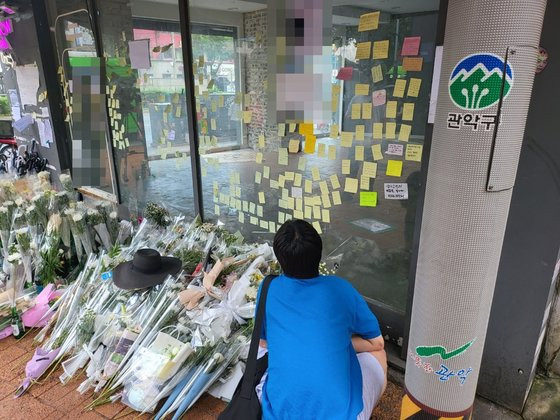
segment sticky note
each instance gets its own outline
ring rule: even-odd
[[[239,223],[244,224],[245,222],[245,217],[243,216],[245,216],[243,212],[239,212],[238,215],[238,219]]]
[[[360,119],[361,117],[361,103],[355,103],[351,105],[351,119],[353,120]]]
[[[364,141],[365,137],[365,125],[356,125],[355,129],[356,139],[358,141]]]
[[[304,219],[304,214],[302,210],[295,210],[294,213],[294,218],[297,219]]]
[[[384,193],[385,199],[399,200],[408,199],[408,185],[405,183],[384,183]]]
[[[400,130],[398,140],[401,141],[408,141],[411,131],[411,125],[406,124],[402,124]]]
[[[326,145],[323,143],[319,143],[317,153],[318,157],[325,157],[326,151]]]
[[[327,181],[324,180],[319,182],[319,185],[321,192],[322,195],[329,194],[329,191]]]
[[[355,160],[358,161],[363,161],[364,159],[364,146],[356,146],[355,149]]]
[[[305,136],[305,140],[304,153],[311,154],[315,153],[316,143],[316,136],[312,134],[308,134],[306,135]]]
[[[372,92],[372,96],[373,106],[380,106],[386,103],[386,91],[385,89],[381,89]]]
[[[389,40],[385,40],[381,41],[375,41],[373,45],[373,59],[384,59],[388,58],[389,44]]]
[[[278,126],[278,136],[283,137],[285,136],[285,123],[279,123]]]
[[[346,147],[352,147],[353,139],[353,135],[355,135],[351,132],[347,132],[343,131],[340,136],[341,140],[341,146]]]
[[[377,174],[377,163],[373,162],[369,162],[365,161],[363,165],[362,175],[365,176],[372,178],[375,178]]]
[[[264,166],[263,169],[263,178],[268,179],[269,179],[270,175],[270,167],[268,166]]]
[[[260,204],[264,204],[265,202],[265,196],[264,192],[260,191],[258,195],[259,201]]]
[[[376,65],[371,68],[372,79],[374,83],[377,83],[383,80],[384,78],[382,69],[381,65]]]
[[[378,10],[377,12],[373,12],[361,15],[360,18],[358,28],[358,32],[368,31],[370,30],[374,30],[378,28],[380,13]]]
[[[339,135],[339,128],[338,124],[331,124],[330,129],[330,137],[333,138],[337,138]]]
[[[247,124],[250,123],[251,123],[252,117],[252,111],[243,111],[243,122]]]
[[[363,103],[362,106],[362,119],[368,119],[368,120],[372,118],[372,103]]]
[[[296,173],[294,177],[294,186],[296,187],[300,187],[302,184],[302,174],[300,173]]]
[[[211,120],[211,130],[216,130],[216,121],[213,117]]]
[[[339,179],[337,174],[332,174],[329,178],[330,181],[333,189],[339,189],[340,187]]]
[[[406,79],[397,79],[395,82],[393,93],[394,98],[395,97],[400,97],[400,98],[404,97],[404,94],[406,86]]]
[[[313,125],[312,123],[300,123],[299,125],[298,132],[303,135],[305,136],[314,134],[314,130]]]
[[[299,152],[300,142],[298,139],[291,139],[289,142],[289,144],[288,149],[289,153],[297,153]]]
[[[295,173],[292,171],[286,171],[284,174],[286,180],[291,181],[293,181],[295,177]]]
[[[307,219],[311,219],[312,217],[312,210],[313,210],[311,206],[305,206],[304,209],[304,217]]]
[[[318,221],[314,221],[312,224],[312,225],[319,234],[322,234],[322,230],[319,222]]]
[[[279,185],[282,189],[283,199],[286,199],[288,195],[288,191],[284,188],[286,179],[284,175],[279,175],[278,182]]]
[[[363,190],[369,190],[370,188],[370,179],[368,176],[362,175],[360,178],[360,189]]]
[[[390,143],[387,145],[387,149],[386,154],[391,155],[393,155],[402,156],[404,151],[404,145],[400,144]]]
[[[421,41],[421,37],[419,36],[416,36],[412,37],[405,37],[403,40],[403,44],[401,52],[402,57],[403,56],[414,56],[418,55]]]
[[[289,123],[289,132],[291,133],[295,132],[296,126],[296,124],[294,123]]]
[[[325,223],[330,223],[330,211],[326,209],[322,209],[321,212],[322,217],[322,221]]]
[[[332,194],[333,200],[333,204],[336,205],[341,205],[342,203],[341,196],[339,191],[333,191]]]
[[[415,103],[404,103],[403,106],[402,120],[405,121],[411,121],[413,120]]]
[[[327,194],[321,197],[323,204],[324,208],[328,209],[328,208],[332,207],[331,201],[330,200],[330,196]]]
[[[331,160],[336,160],[336,146],[333,145],[329,145],[328,148],[328,159]]]
[[[397,101],[387,101],[386,110],[386,118],[396,118],[397,108]]]
[[[304,189],[305,193],[309,194],[312,193],[313,184],[311,180],[307,179],[305,180]]]
[[[377,161],[377,160],[381,160],[383,159],[383,155],[381,151],[381,145],[379,144],[375,144],[377,145],[372,145],[372,151],[373,159]]]
[[[320,179],[320,171],[318,167],[313,167],[312,170],[312,177],[313,181],[319,181]]]
[[[388,139],[395,139],[396,137],[396,123],[394,122],[386,122],[385,127],[386,128],[385,137]]]
[[[345,185],[344,190],[346,192],[352,193],[356,193],[358,190],[358,179],[347,177],[345,181]]]
[[[423,62],[423,58],[421,57],[404,57],[403,60],[403,69],[406,71],[420,71],[422,70]]]
[[[279,148],[278,153],[278,161],[279,165],[288,165],[288,152],[287,148]]]
[[[421,145],[412,144],[408,144],[406,148],[406,152],[405,157],[406,160],[419,162],[421,161],[423,146]]]
[[[265,146],[265,136],[262,134],[260,134],[258,138],[258,144],[260,148],[264,148]]]
[[[369,95],[369,84],[365,84],[357,83],[355,86],[355,95]]]
[[[377,205],[377,192],[361,191],[360,194],[360,206],[365,207],[376,207]]]
[[[260,171],[256,171],[255,174],[255,183],[260,184],[262,180],[262,173]]]
[[[391,176],[400,177],[402,174],[403,161],[392,160],[388,160],[387,163],[386,176]]]
[[[357,43],[356,48],[356,54],[355,58],[358,59],[369,59],[371,55],[371,41],[366,41],[368,42],[361,42]],[[388,40],[387,42],[387,48],[388,46]],[[377,42],[373,44],[375,45]]]
[[[383,137],[383,123],[373,123],[373,139],[382,139]]]
[[[301,171],[305,171],[306,167],[306,158],[304,157],[300,157],[298,161],[298,170]]]
[[[270,179],[270,188],[274,189],[278,189],[279,187],[279,185],[278,180]]]
[[[351,161],[348,159],[343,159],[341,163],[342,169],[342,174],[347,175],[351,174],[350,173]]]
[[[342,80],[350,80],[352,79],[353,71],[353,67],[343,67],[341,68],[340,68],[336,77],[337,79]]]
[[[262,164],[263,158],[263,153],[261,152],[257,152],[256,154],[256,158],[255,160],[257,164]]]
[[[418,97],[422,80],[418,78],[411,78],[409,81],[409,85],[407,93],[407,96],[412,97]]]

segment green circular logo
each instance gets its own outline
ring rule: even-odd
[[[502,83],[504,99],[509,93],[513,84],[514,77],[512,68],[500,57],[496,55],[488,53],[477,53],[465,57],[456,65],[451,74],[449,82],[449,96],[457,107],[467,110],[479,110],[487,108],[499,102],[502,92]]]

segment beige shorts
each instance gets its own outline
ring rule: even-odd
[[[385,382],[385,374],[383,369],[378,360],[371,353],[358,353],[357,356],[360,366],[362,375],[362,388],[363,408],[362,412],[358,415],[357,420],[368,420],[371,416],[372,411],[379,400],[382,394]],[[267,371],[263,376],[260,383],[256,386],[256,392],[260,402],[262,397],[262,390],[267,377]],[[268,351],[260,346],[257,358],[261,357]]]

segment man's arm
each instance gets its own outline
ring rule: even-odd
[[[356,335],[352,335],[352,344],[356,353],[368,352],[379,351],[384,349],[384,341],[382,335],[371,339],[365,339]]]

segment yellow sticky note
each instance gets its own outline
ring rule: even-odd
[[[211,130],[216,130],[216,121],[215,119],[211,119]]]
[[[371,55],[371,41],[366,41],[368,42],[361,42],[357,43],[356,48],[356,54],[355,58],[358,59],[369,59]]]
[[[372,118],[372,103],[363,103],[362,106],[362,119],[368,119],[368,120]]]
[[[359,103],[355,103],[351,105],[351,119],[353,120],[360,119],[361,117],[361,104]]]
[[[280,137],[284,137],[285,135],[285,129],[286,131],[285,123],[279,123],[278,126],[278,136]]]
[[[403,70],[408,71],[420,71],[422,70],[423,62],[423,58],[421,57],[404,57],[403,60]]]
[[[326,194],[321,197],[323,204],[324,208],[328,209],[328,208],[332,207],[331,201],[330,200],[330,196],[327,194]]]
[[[265,136],[262,134],[260,134],[258,138],[258,144],[260,148],[264,148],[265,146]]]
[[[312,181],[308,179],[306,179],[304,185],[304,189],[305,193],[310,194],[312,193],[313,185]]]
[[[295,210],[294,213],[294,218],[297,219],[304,219],[304,214],[302,210]]]
[[[373,45],[373,59],[384,59],[388,58],[389,44],[389,40],[385,40],[381,41],[375,41]]]
[[[409,138],[411,131],[411,125],[406,124],[402,124],[400,130],[398,140],[407,142],[409,139]]]
[[[313,181],[319,181],[320,179],[320,171],[318,167],[313,167],[312,170],[312,177]]]
[[[255,183],[260,184],[262,180],[262,173],[260,171],[256,171],[255,174]]]
[[[328,159],[331,160],[336,160],[336,146],[333,145],[329,145],[328,148]]]
[[[421,145],[412,144],[408,144],[406,148],[405,159],[406,160],[419,162],[421,161],[423,146]]]
[[[407,93],[407,96],[412,97],[418,97],[422,80],[418,78],[411,78],[409,81],[409,85]]]
[[[351,164],[351,160],[347,159],[343,159],[341,163],[342,169],[342,174],[347,175],[351,174],[350,173]]]
[[[385,135],[387,139],[395,139],[396,137],[396,123],[394,122],[386,122],[385,126],[386,130]]]
[[[177,106],[175,116],[176,118],[180,118],[181,116],[181,106],[179,106],[181,105]]]
[[[378,28],[380,13],[378,10],[377,12],[373,12],[361,15],[360,18],[358,28],[358,32],[373,30]]]
[[[300,157],[298,161],[298,170],[301,171],[305,171],[306,167],[306,158],[304,157]]]
[[[333,189],[339,189],[340,187],[340,183],[337,174],[332,174],[329,178],[330,181]]]
[[[372,79],[374,83],[377,83],[383,80],[384,78],[382,69],[381,65],[376,65],[371,68]]]
[[[252,111],[243,111],[243,122],[247,124],[250,123],[251,123],[252,117]]]
[[[382,139],[383,137],[383,123],[373,123],[373,139]]]
[[[326,209],[322,209],[321,213],[322,215],[322,221],[325,223],[330,223],[330,211]]]
[[[360,206],[367,207],[376,207],[377,205],[377,192],[361,191],[360,194]]]
[[[358,141],[364,141],[365,137],[365,125],[356,125],[355,129],[356,139]]]
[[[386,118],[396,118],[397,108],[397,101],[387,101],[386,106]]]
[[[413,120],[415,103],[404,103],[403,106],[402,120],[405,121],[411,121]]]
[[[341,146],[346,147],[352,147],[353,139],[353,133],[351,132],[347,132],[343,131],[342,133],[341,131]]]
[[[360,178],[360,189],[363,190],[369,190],[370,188],[370,179],[368,176],[362,175]]]
[[[258,195],[260,205],[261,204],[265,204],[265,196],[264,192],[260,191]]]
[[[377,163],[373,162],[364,162],[363,167],[362,175],[371,178],[375,178],[377,173]]]
[[[257,164],[262,164],[263,158],[263,153],[261,152],[257,152],[256,154],[256,158],[255,160]]]
[[[304,152],[308,154],[311,154],[315,153],[316,141],[316,136],[312,135],[313,134],[309,134],[305,136],[305,141]]]
[[[322,195],[328,195],[329,193],[329,191],[327,181],[323,181],[325,180],[319,182],[319,185],[321,192]]]
[[[337,138],[339,135],[339,128],[338,124],[331,124],[330,131],[330,137],[333,138]]]
[[[224,107],[225,102],[225,98],[224,96],[220,96],[218,102],[218,106],[220,107]]]
[[[289,132],[291,133],[295,132],[296,126],[296,124],[294,123],[289,123]]]
[[[392,160],[388,160],[387,163],[386,176],[391,176],[400,177],[402,174],[403,161]]]
[[[269,179],[270,175],[270,167],[268,166],[264,166],[263,169],[263,178],[268,179]]]
[[[355,86],[355,95],[369,95],[369,84],[365,84],[357,83]]]
[[[298,139],[291,139],[289,142],[289,144],[288,149],[290,153],[297,153],[299,152],[300,142]]]
[[[404,97],[404,94],[406,86],[406,79],[397,79],[395,82],[393,93],[394,98],[395,97],[400,97],[400,98]]]
[[[381,149],[381,145],[379,144],[374,144],[376,145],[372,145],[372,152],[373,158],[375,161],[384,159],[383,158],[383,155]]]
[[[356,193],[358,190],[358,179],[347,177],[345,181],[345,185],[344,190],[346,192],[352,193]]]
[[[239,212],[238,215],[238,219],[239,223],[244,224],[245,222],[245,216],[243,212]]]
[[[314,221],[312,224],[312,225],[319,234],[322,234],[322,230],[319,222],[318,221]]]
[[[320,143],[318,146],[318,150],[317,153],[318,157],[325,157],[326,151],[326,145],[324,143]]]
[[[312,217],[312,210],[313,210],[311,206],[305,206],[304,209],[304,217],[307,219],[311,219]]]
[[[279,148],[278,153],[278,163],[281,165],[288,165],[288,152],[287,148]]]
[[[306,136],[307,135],[313,135],[314,133],[313,124],[311,123],[300,123],[299,126],[299,130],[298,128],[299,133]]]
[[[355,160],[358,161],[363,161],[364,159],[364,146],[356,146],[355,149]]]
[[[302,181],[302,174],[300,173],[296,173],[294,177],[294,186],[297,187],[301,187]]]
[[[341,205],[342,203],[341,196],[339,191],[333,191],[332,194],[333,200],[333,204],[336,205]]]

